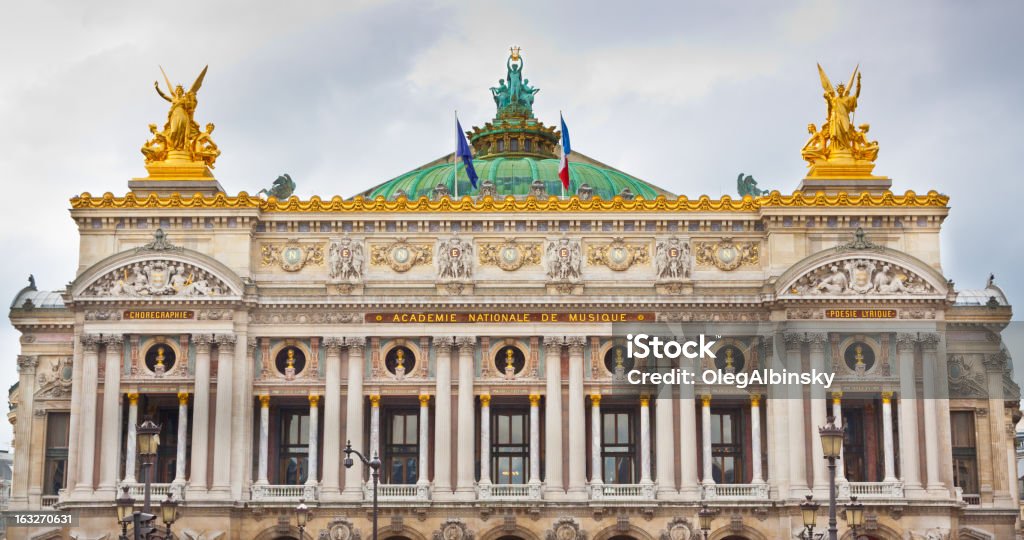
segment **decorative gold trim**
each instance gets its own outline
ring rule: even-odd
[[[483,394],[479,396],[481,407],[489,407],[491,399],[491,396],[487,394]]]
[[[648,201],[639,196],[630,201],[618,196],[608,201],[595,197],[589,200],[580,200],[576,195],[564,200],[551,195],[546,201],[530,197],[519,199],[509,196],[500,201],[486,196],[476,202],[467,195],[456,201],[446,197],[433,202],[424,196],[414,202],[402,197],[390,202],[381,196],[371,200],[358,196],[348,201],[337,196],[325,201],[316,195],[305,202],[294,196],[281,202],[272,196],[265,200],[242,191],[235,197],[221,192],[211,198],[196,194],[190,197],[177,194],[161,197],[154,193],[144,197],[129,193],[123,197],[115,197],[111,192],[95,198],[88,191],[70,199],[72,209],[229,208],[248,208],[269,212],[503,212],[584,211],[606,212],[616,211],[676,212],[680,211],[751,212],[764,208],[837,207],[946,207],[950,198],[933,190],[922,196],[908,190],[903,196],[888,191],[878,195],[841,192],[833,196],[820,193],[809,195],[797,190],[791,195],[783,195],[776,190],[765,196],[734,199],[726,195],[716,200],[704,195],[692,200],[682,195],[676,200],[662,196]]]
[[[419,397],[420,406],[423,407],[429,407],[430,395],[426,394],[420,394]]]
[[[178,392],[177,396],[178,398],[179,405],[188,405],[189,399],[189,394],[186,392]]]
[[[592,406],[599,406],[602,398],[602,394],[592,394],[590,395]]]
[[[259,396],[258,396],[261,406],[261,408],[269,408],[270,400],[270,395],[261,395]]]
[[[530,394],[528,397],[531,407],[538,407],[541,397],[539,394]]]
[[[380,403],[381,396],[378,394],[370,394],[369,398],[371,405],[372,408],[378,408]]]
[[[308,397],[309,403],[311,408],[315,408],[318,407],[320,396],[315,394],[310,394]]]

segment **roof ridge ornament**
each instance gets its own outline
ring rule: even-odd
[[[181,251],[185,248],[181,246],[176,246],[167,241],[165,233],[162,228],[158,228],[154,233],[154,240],[151,242],[137,248],[136,249],[136,253],[144,251]]]
[[[866,234],[862,227],[858,227],[854,233],[854,240],[847,243],[836,246],[836,251],[839,252],[855,250],[869,250],[879,252],[885,251],[885,246],[874,243],[866,239]]]

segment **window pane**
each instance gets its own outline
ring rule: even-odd
[[[610,414],[605,414],[604,417],[603,442],[608,443],[614,443],[615,427],[615,419],[614,415]]]
[[[47,448],[68,448],[68,443],[69,413],[49,413],[47,416]]]
[[[500,415],[496,418],[498,419],[498,433],[497,442],[503,444],[507,444],[511,441],[510,430],[510,418],[506,415]]]
[[[721,425],[721,415],[712,415],[711,422],[711,440],[713,444],[722,442]]]
[[[951,424],[952,446],[955,447],[972,448],[976,446],[975,441],[975,430],[973,412],[969,411],[956,411],[951,413]]]
[[[522,444],[524,440],[523,437],[523,416],[515,416],[512,421],[511,444]]]
[[[406,415],[406,425],[405,444],[416,444],[418,440],[418,417],[415,415]]]
[[[629,429],[628,416],[625,414],[618,414],[617,417],[617,442],[622,443],[627,443],[630,439],[628,431]]]
[[[733,442],[732,437],[732,416],[728,414],[722,416],[722,442],[729,444]]]

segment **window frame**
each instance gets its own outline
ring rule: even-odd
[[[490,469],[493,483],[505,485],[524,485],[529,481],[530,459],[530,412],[528,408],[510,406],[508,407],[489,407],[491,417],[489,438],[490,450]],[[522,431],[521,443],[512,443],[512,418],[517,418],[521,421]],[[506,417],[510,419],[508,426],[508,443],[501,443],[499,436],[501,428],[499,417]],[[500,466],[501,461],[508,459],[509,474],[506,482]],[[521,459],[521,468],[518,478],[514,478],[514,470],[513,463],[516,458]]]
[[[636,407],[603,407],[600,412],[601,416],[601,475],[603,483],[627,485],[638,483],[639,473],[638,467],[639,451],[638,421],[639,415]],[[620,442],[617,437],[610,445],[606,437],[607,418],[614,415],[616,417],[615,424],[615,432],[619,432],[619,421],[622,416],[628,421],[626,431],[628,435],[626,443]],[[628,463],[629,468],[627,481],[623,481],[621,465]],[[624,447],[627,449],[620,451],[608,451],[609,447]],[[616,461],[613,469],[609,470],[609,459],[626,461]]]
[[[382,470],[381,481],[386,484],[407,485],[416,484],[419,478],[419,471],[422,470],[419,461],[419,454],[420,412],[418,408],[411,406],[407,407],[388,407],[383,410],[384,421],[384,432],[382,452]],[[416,440],[414,444],[393,442],[393,425],[396,417],[407,419],[411,417],[415,420],[416,426],[412,434]],[[400,457],[405,460],[404,467],[405,482],[395,482],[393,475],[393,466],[395,457]],[[415,470],[410,473],[408,466],[411,463],[415,464]]]

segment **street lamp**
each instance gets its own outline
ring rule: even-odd
[[[129,493],[129,487],[126,485],[122,487],[122,495],[115,500],[118,518],[122,530],[120,540],[127,540],[127,526],[128,520],[134,510],[134,500]]]
[[[304,499],[300,499],[299,505],[295,509],[297,525],[298,525],[300,540],[304,540],[304,529],[308,522],[309,512],[308,506],[304,503]]]
[[[806,540],[811,540],[815,537],[813,532],[816,522],[817,512],[819,508],[819,504],[815,503],[812,499],[812,495],[808,494],[805,501],[800,504],[802,519],[805,530],[802,536]]]
[[[137,448],[142,461],[144,481],[144,500],[143,511],[148,514],[152,512],[151,505],[151,471],[154,459],[156,455],[159,444],[159,435],[161,426],[155,423],[151,420],[147,418],[137,429]]]
[[[829,476],[829,507],[828,536],[829,540],[838,540],[838,533],[836,515],[836,484],[835,480],[836,468],[836,461],[841,455],[845,428],[835,425],[833,416],[827,416],[827,425],[819,428],[824,458],[828,460]]]
[[[708,507],[706,503],[702,503],[701,508],[698,512],[699,527],[703,533],[704,540],[708,539],[712,526],[712,521],[716,513]]]
[[[353,454],[359,457],[363,464],[370,467],[372,480],[372,535],[370,540],[377,540],[378,534],[378,505],[377,501],[378,495],[378,486],[379,470],[381,466],[381,462],[376,454],[369,460],[357,450],[353,450],[349,439],[344,450],[346,457],[343,463],[346,468],[350,468],[355,464],[351,456]]]
[[[178,512],[179,502],[173,499],[171,492],[169,490],[165,500],[161,502],[160,509],[161,518],[166,527],[166,538],[171,540],[171,527],[178,517]]]
[[[864,525],[864,504],[857,502],[857,496],[850,496],[851,502],[847,507],[847,520],[852,530],[854,540],[858,539],[858,528]]]

